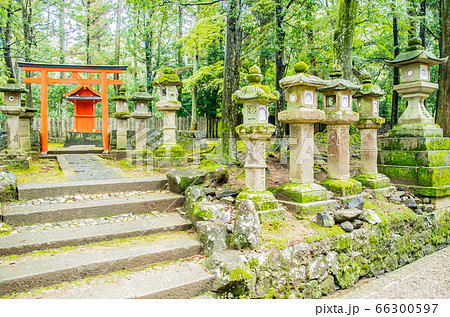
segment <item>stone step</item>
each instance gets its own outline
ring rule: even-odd
[[[114,179],[102,180],[49,183],[42,183],[18,184],[19,200],[28,200],[49,197],[60,197],[68,195],[87,194],[97,194],[121,192],[134,191],[145,191],[163,189],[167,181],[166,177],[163,176],[159,177],[138,178],[128,179]]]
[[[170,193],[164,193],[158,194],[154,193],[151,193],[140,196],[92,200],[83,200],[65,203],[33,206],[24,206],[4,207],[3,221],[12,226],[20,226],[41,223],[47,223],[80,219],[102,217],[126,213],[137,214],[149,213],[153,210],[161,212],[170,211],[184,204],[184,196]]]
[[[445,186],[449,184],[450,176],[450,166],[431,167],[409,166],[392,165],[378,164],[378,168],[379,172],[389,177],[392,183],[396,184],[415,185],[427,187],[434,187]]]
[[[73,154],[101,154],[105,151],[102,149],[72,149],[66,148],[68,149],[51,150],[47,151],[47,155],[54,155]]]
[[[120,247],[108,247],[108,246],[79,249],[74,252],[66,252],[58,254],[41,256],[34,259],[15,259],[16,262],[6,261],[0,264],[0,297],[15,292],[21,292],[33,289],[76,280],[92,276],[102,275],[119,270],[136,268],[169,261],[173,261],[192,256],[200,252],[201,246],[197,240],[186,236],[166,239],[147,243],[132,244]]]
[[[87,283],[76,286],[72,285],[53,291],[49,291],[44,294],[40,294],[39,297],[49,299],[57,298],[68,299],[127,299],[131,298],[146,299],[182,299],[193,298],[209,291],[214,281],[214,276],[206,271],[200,264],[186,263],[164,265],[160,267],[147,269],[126,275],[126,277],[110,277],[106,280],[101,278],[96,279]]]
[[[142,236],[166,232],[184,231],[190,229],[192,224],[178,215],[173,215],[169,216],[164,216],[147,219],[141,219],[116,223],[109,223],[97,225],[91,225],[83,227],[54,229],[34,232],[22,232],[5,236],[0,236],[0,256],[15,254],[21,254],[37,250],[41,250],[68,246],[81,245],[96,242]]]

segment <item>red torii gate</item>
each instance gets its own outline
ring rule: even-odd
[[[24,71],[37,71],[41,72],[41,77],[34,78],[26,77],[23,80],[24,83],[32,83],[41,84],[41,154],[46,154],[48,150],[48,84],[101,84],[102,125],[103,145],[104,151],[109,151],[108,110],[108,97],[107,84],[118,85],[123,85],[123,80],[107,79],[108,73],[114,73],[121,74],[126,70],[128,66],[110,65],[79,65],[57,64],[22,62],[18,62],[18,66],[23,68]],[[71,78],[56,78],[48,77],[48,72],[68,72],[72,73]],[[100,78],[94,79],[90,78],[84,79],[77,73],[100,73]]]

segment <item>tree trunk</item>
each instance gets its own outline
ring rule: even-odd
[[[86,5],[86,16],[87,14],[86,21],[86,37],[85,41],[86,47],[86,64],[91,64],[90,53],[90,35],[91,15],[91,1],[89,0],[87,0]]]
[[[276,130],[275,134],[278,139],[284,137],[285,128],[285,124],[278,120],[278,113],[284,110],[285,106],[284,90],[281,87],[279,83],[281,79],[285,77],[286,64],[284,59],[285,43],[285,38],[286,34],[284,28],[284,15],[283,0],[275,0],[275,25],[276,29],[275,34],[276,47],[275,56],[275,86],[281,97],[277,99],[275,103],[275,122]]]
[[[416,30],[417,26],[416,27],[416,22],[415,18],[417,14],[416,12],[414,0],[410,0],[407,2],[409,2],[408,6],[407,13],[410,18],[409,26],[408,31],[408,37],[409,39],[417,36]]]
[[[445,137],[450,137],[450,63],[448,60],[447,63],[440,65],[439,97],[436,122],[440,125],[443,130]],[[440,0],[441,23],[442,27],[440,42],[440,57],[442,58],[450,55],[450,0]]]
[[[115,64],[119,66],[120,60],[120,33],[121,25],[122,5],[122,0],[118,0],[117,16],[116,23],[115,45]],[[114,85],[115,95],[119,94],[120,85]],[[118,74],[114,74],[114,79],[118,80],[119,78],[119,74],[117,73]]]
[[[358,0],[340,0],[339,14],[337,28],[335,32],[334,45],[337,63],[341,66],[343,73],[343,78],[351,81],[352,71],[352,51],[353,39],[356,27],[356,20],[358,9]]]
[[[24,53],[24,59],[27,63],[31,61],[31,48],[32,44],[31,35],[31,27],[32,11],[31,0],[22,0],[20,1],[22,16],[22,21],[24,41],[23,51]],[[32,96],[32,90],[31,83],[27,83],[25,86],[28,91],[27,96],[27,107],[33,107]],[[26,77],[31,77],[31,71],[25,71]]]
[[[64,65],[65,61],[65,17],[64,2],[60,0],[59,6],[59,10],[58,14],[59,24],[58,36],[59,46],[59,63]],[[64,78],[64,72],[60,72],[60,78]]]
[[[192,117],[190,130],[193,131],[197,130],[198,117],[197,114],[197,86],[195,83],[192,88]],[[193,73],[197,72],[198,68],[198,57],[197,50],[198,49],[194,48],[193,65]]]
[[[420,12],[421,20],[419,32],[419,36],[422,40],[422,44],[425,48],[426,46],[426,0],[422,0],[420,4]]]
[[[183,15],[183,9],[181,5],[178,5],[178,17],[177,36],[178,43],[177,46],[177,65],[178,69],[183,67],[183,63],[182,46],[181,41],[183,34],[182,35]],[[180,75],[180,79],[182,79],[181,73]]]
[[[151,94],[152,92],[152,83],[153,79],[152,72],[153,72],[152,65],[153,52],[152,51],[152,33],[151,31],[146,34],[146,35],[144,39],[145,52],[146,72],[146,82],[147,92]]]
[[[394,4],[392,9],[393,13],[393,33],[394,55],[394,59],[400,53],[399,42],[399,36],[398,21],[397,17],[395,13],[396,8]],[[391,123],[392,127],[398,123],[398,112],[399,96],[398,92],[394,89],[392,97],[391,118]],[[398,67],[394,67],[393,72],[393,85],[397,85],[400,84],[400,70]]]
[[[227,0],[226,42],[225,47],[224,76],[222,99],[222,146],[223,156],[228,164],[234,161],[236,150],[236,139],[237,137],[236,128],[238,124],[238,106],[232,99],[232,94],[239,89],[240,69],[240,59],[242,36],[242,31],[240,23],[241,0]]]
[[[1,39],[1,48],[3,52],[4,59],[6,67],[7,76],[11,78],[16,78],[14,66],[11,53],[11,45],[12,47],[11,39],[12,27],[11,29],[13,15],[12,6],[12,0],[9,0],[7,5],[4,9],[6,12],[6,17],[5,21],[6,21],[5,25],[2,24],[0,29]]]

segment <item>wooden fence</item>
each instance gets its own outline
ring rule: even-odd
[[[74,128],[74,117],[66,118],[48,117],[48,138],[65,138],[65,132]],[[211,118],[199,117],[198,120],[197,130],[201,130],[205,132],[207,138],[216,138],[219,136],[220,118]],[[176,124],[177,130],[190,130],[191,121],[191,117],[176,117]],[[148,126],[150,130],[162,130],[163,126],[163,118],[159,117],[150,117],[148,120]],[[40,131],[40,118],[34,118],[32,124],[32,129],[35,130]],[[116,130],[116,122],[114,118],[109,118],[109,130]],[[102,132],[102,118],[96,118],[96,129]],[[128,123],[128,130],[135,130],[135,121],[129,118]],[[0,130],[7,131],[6,120],[0,120]]]

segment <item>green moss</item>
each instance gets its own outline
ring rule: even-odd
[[[185,152],[185,151],[182,147],[178,145],[167,147],[164,145],[162,145],[153,152],[154,156],[157,157],[162,157],[179,158],[184,156]]]
[[[118,118],[119,119],[124,118],[122,119],[128,118],[130,117],[130,113],[128,112],[116,112],[113,114],[114,118]]]
[[[300,203],[305,203],[317,201],[326,200],[327,198],[327,191],[324,189],[321,190],[309,184],[300,184],[288,183],[281,186],[276,189],[274,193],[278,199],[289,201],[292,201]]]
[[[308,66],[305,62],[301,61],[299,62],[298,62],[294,65],[294,69],[295,73],[299,74],[300,73],[305,73],[307,72],[309,67]]]
[[[152,83],[155,85],[160,85],[164,83],[172,84],[176,84],[181,83],[179,76],[173,73],[169,73],[167,74],[161,73],[163,74],[158,75],[157,79]]]
[[[203,159],[205,160],[202,160],[200,165],[199,168],[200,169],[208,168],[213,167],[217,167],[220,165],[215,162],[211,160]]]
[[[329,190],[338,195],[343,196],[354,195],[360,193],[362,189],[362,187],[361,183],[351,178],[350,178],[343,180],[337,180],[327,178],[319,183]]]
[[[385,188],[390,186],[390,182],[389,178],[381,174],[362,174],[355,177],[353,177],[363,185],[370,188],[375,189]]]
[[[307,243],[311,243],[317,241],[327,238],[340,235],[345,233],[345,231],[340,228],[341,227],[336,225],[332,227],[324,227],[320,226],[313,222],[311,222],[309,226],[317,232],[317,233],[306,237],[305,240]]]

